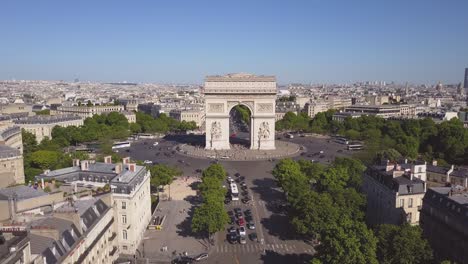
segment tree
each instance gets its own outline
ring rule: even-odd
[[[217,164],[212,164],[202,172],[202,176],[203,178],[208,177],[215,177],[221,181],[221,182],[225,180],[227,174],[224,168],[221,164],[215,163]]]
[[[412,226],[407,224],[399,226],[385,224],[377,227],[376,234],[378,239],[377,256],[380,263],[386,264],[409,263],[419,264],[420,263],[430,263],[432,260],[432,251],[427,241],[422,236],[422,231],[420,227],[416,226]]]
[[[32,153],[31,154],[31,160],[33,167],[39,168],[43,170],[49,169],[51,170],[60,168],[60,164],[62,157],[61,153],[56,151],[43,150],[39,150]]]
[[[86,106],[89,107],[93,106],[92,102],[89,100],[88,99]]]
[[[24,129],[22,129],[22,134],[23,150],[25,154],[31,153],[37,149],[37,141],[35,135],[30,132],[29,132]]]
[[[191,227],[193,232],[198,233],[205,232],[209,237],[216,232],[223,230],[225,226],[229,219],[227,212],[226,212],[223,204],[218,202],[212,202],[208,200],[200,206],[195,209],[194,215],[192,219],[192,223]]]
[[[179,169],[163,164],[159,164],[152,166],[150,169],[151,179],[151,183],[152,185],[157,187],[158,186],[171,184],[174,178],[181,175],[182,173]]]
[[[38,111],[35,112],[37,116],[38,115],[50,115],[50,111],[49,109],[46,109]]]

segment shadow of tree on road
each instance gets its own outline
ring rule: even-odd
[[[200,234],[197,234],[192,232],[191,227],[192,220],[196,206],[197,208],[201,202],[197,196],[190,195],[183,199],[191,204],[191,206],[186,213],[186,218],[180,223],[176,226],[177,230],[176,231],[177,234],[183,237],[194,237],[198,239],[201,239],[205,237]]]
[[[278,187],[274,179],[270,178],[265,178],[263,179],[254,179],[253,184],[252,191],[257,193],[260,195],[260,199],[265,202],[266,209],[272,213],[268,218],[259,219],[268,234],[277,237],[282,240],[305,240],[300,236],[299,236],[292,226],[287,213],[287,206],[285,206],[286,202],[284,194]]]
[[[168,135],[164,137],[165,140],[175,142],[181,144],[188,144],[188,145],[204,147],[205,145],[205,136],[203,135],[184,135],[180,134],[182,135]]]
[[[308,264],[312,260],[313,256],[309,254],[284,254],[284,255],[277,253],[276,252],[267,250],[266,253],[261,256],[261,260],[263,263],[270,264],[277,264],[275,263],[282,264],[286,263],[303,264]]]

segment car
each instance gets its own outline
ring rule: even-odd
[[[192,258],[185,256],[181,257],[177,257],[179,258],[172,260],[171,264],[172,263],[177,264],[189,264],[193,262],[194,260]]]
[[[247,190],[249,188],[246,186],[241,186],[242,191],[243,190]]]
[[[320,158],[324,158],[326,156],[322,155],[320,156],[318,157]]]
[[[318,153],[323,154],[325,152],[322,150]]]
[[[253,221],[249,221],[247,224],[247,228],[251,230],[254,230],[255,229],[255,225]]]
[[[257,233],[254,232],[254,233],[249,234],[249,239],[252,241],[257,241],[258,239]]]
[[[246,180],[245,179],[245,177],[244,176],[240,176],[239,180],[240,179],[242,181]]]
[[[238,230],[240,236],[245,236],[246,234],[246,230],[244,226],[240,226]]]
[[[235,224],[236,220],[234,216],[230,216],[229,219],[230,217],[229,222],[229,224]]]
[[[240,208],[234,208],[234,213],[237,215],[239,213],[243,214],[242,213],[242,209]]]
[[[336,152],[341,153],[344,151],[342,150],[341,149]]]
[[[230,243],[234,244],[238,242],[238,237],[237,232],[235,233],[230,233],[227,235],[227,239]]]
[[[237,222],[238,220],[238,225],[240,226],[244,226],[245,225],[245,221],[243,217],[241,216],[239,216]]]
[[[229,183],[233,183],[234,181],[234,179],[232,177],[228,177],[227,180]]]
[[[241,182],[240,186],[241,185],[242,187],[246,186],[245,187],[248,185],[244,182]]]
[[[237,233],[237,231],[235,227],[233,226],[231,226],[228,230],[229,233]]]
[[[209,258],[208,257],[208,253],[203,253],[195,257],[194,258],[195,261],[199,261],[205,259]]]
[[[239,177],[240,175],[240,173],[235,173],[235,177]]]
[[[240,236],[239,239],[240,244],[246,244],[247,242],[245,236]]]
[[[230,198],[226,198],[224,201],[224,205],[225,204],[227,205],[231,203],[231,199]]]
[[[249,209],[248,209],[244,211],[244,214],[247,216],[251,216],[252,215],[252,211]]]

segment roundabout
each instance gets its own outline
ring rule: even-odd
[[[305,151],[304,147],[296,143],[281,141],[275,141],[276,148],[271,150],[258,150],[250,149],[237,145],[231,145],[231,149],[215,150],[206,149],[202,146],[198,145],[183,144],[177,145],[174,149],[181,155],[204,159],[214,159],[230,161],[244,161],[267,160],[298,156],[301,152]]]

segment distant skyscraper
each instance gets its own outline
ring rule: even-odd
[[[468,68],[465,68],[465,73],[464,84],[464,88],[467,89],[468,89]]]

